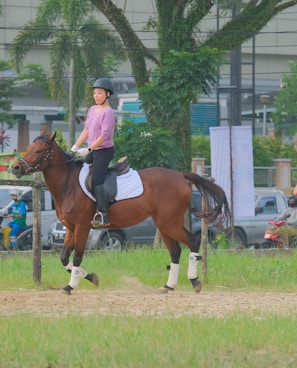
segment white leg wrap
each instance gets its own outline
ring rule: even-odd
[[[73,288],[78,287],[79,283],[79,279],[81,278],[85,278],[86,277],[88,273],[80,267],[72,266],[71,272],[71,276],[69,285]]]
[[[170,268],[169,274],[168,281],[166,285],[171,288],[173,289],[176,287],[178,280],[180,265],[178,264],[171,263]]]
[[[70,270],[71,271],[73,266],[73,262],[69,262],[65,267],[67,271]]]
[[[88,273],[83,269],[79,267],[80,271],[80,278],[84,278],[86,277]],[[68,272],[68,270],[72,271],[73,266],[73,262],[69,262],[65,267]]]
[[[84,269],[80,268],[80,278],[85,278],[87,275],[88,274]]]
[[[188,271],[187,275],[188,279],[195,279],[197,278],[197,274],[198,262],[199,253],[194,252],[190,252],[189,259]]]

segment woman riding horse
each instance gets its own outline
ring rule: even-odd
[[[198,279],[197,270],[199,257],[200,237],[193,234],[184,227],[184,214],[190,208],[192,197],[192,190],[189,183],[193,183],[201,193],[206,205],[207,212],[200,211],[196,215],[210,223],[214,222],[219,216],[228,222],[230,218],[230,213],[227,200],[224,191],[218,185],[191,172],[180,172],[163,168],[155,167],[137,171],[144,187],[143,194],[134,198],[116,201],[108,208],[110,224],[109,228],[115,229],[132,226],[143,221],[148,217],[152,217],[170,254],[171,262],[168,280],[164,287],[160,288],[163,293],[174,289],[177,285],[179,273],[181,248],[179,243],[185,244],[190,250],[187,276],[191,282],[195,292],[200,292],[202,284]],[[45,182],[54,199],[58,218],[67,228],[63,249],[61,255],[61,262],[71,274],[70,283],[63,289],[67,294],[71,294],[72,289],[78,286],[80,278],[85,278],[98,286],[98,277],[94,273],[89,274],[80,267],[83,257],[90,228],[90,223],[96,211],[96,205],[93,200],[86,196],[79,183],[79,175],[82,168],[82,162],[75,161],[72,156],[65,152],[55,143],[55,133],[48,136],[41,136],[35,139],[24,154],[12,167],[13,173],[18,177],[38,171],[43,171]],[[74,252],[73,263],[69,261],[72,252]]]

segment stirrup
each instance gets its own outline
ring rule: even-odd
[[[94,229],[103,228],[108,226],[110,225],[109,221],[108,223],[104,223],[104,220],[102,212],[96,212],[94,216],[92,222],[91,220],[91,224]],[[99,216],[101,221],[99,221],[97,219]]]

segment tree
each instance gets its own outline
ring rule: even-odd
[[[16,123],[16,121],[11,113],[12,102],[11,98],[19,96],[19,93],[14,87],[15,82],[14,79],[4,77],[0,79],[0,123],[1,127],[0,132],[0,140],[1,152],[4,152],[4,147],[9,145],[11,138],[6,132],[3,128],[5,123],[10,127]],[[0,60],[0,72],[3,72],[9,69],[9,63],[6,61]],[[0,16],[3,16],[2,12],[3,8],[2,2],[0,2]]]
[[[15,79],[18,86],[21,87],[33,87],[38,89],[42,91],[46,96],[50,97],[49,87],[48,82],[48,78],[46,73],[42,65],[38,64],[29,63],[24,66],[24,67],[20,72]]]
[[[154,128],[150,126],[150,123],[135,123],[126,119],[121,126],[119,134],[114,137],[115,145],[115,152],[117,153],[117,157],[128,156],[131,166],[138,170],[147,167],[157,166],[178,169],[176,165],[182,155],[181,149],[176,146],[174,137],[170,133],[169,131],[162,128]],[[135,147],[137,147],[137,156],[135,153]]]
[[[15,85],[16,81],[14,78],[6,77],[2,77],[0,80],[0,118],[1,130],[3,130],[4,123],[6,123],[10,129],[16,122],[16,120],[12,114],[11,115],[12,99],[13,97],[20,96],[20,92],[18,90]],[[9,64],[7,61],[0,60],[0,73],[10,69]]]
[[[1,130],[0,131],[0,140],[1,152],[4,152],[4,148],[9,146],[11,139],[11,138],[7,133],[6,135],[6,131],[3,129]]]
[[[132,72],[138,88],[151,85],[155,79],[150,80],[150,74],[147,70],[146,63],[147,59],[153,60],[159,68],[168,67],[167,63],[174,55],[171,51],[188,52],[193,54],[193,62],[188,64],[188,68],[192,69],[198,52],[204,48],[228,52],[239,46],[261,30],[275,15],[292,6],[296,5],[296,0],[289,1],[271,0],[258,0],[240,1],[241,9],[240,13],[228,22],[218,31],[209,32],[207,37],[199,37],[199,25],[209,13],[213,6],[213,0],[155,0],[157,15],[156,19],[148,19],[147,30],[156,30],[158,37],[158,59],[153,55],[144,45],[133,30],[121,8],[116,6],[112,0],[90,0],[94,5],[104,14],[118,32],[126,48],[132,67]],[[189,94],[175,96],[182,99],[177,102],[182,106],[184,119],[180,121],[180,116],[176,116],[172,122],[174,126],[177,141],[182,147],[185,153],[185,162],[181,162],[181,168],[189,169],[190,165],[189,142],[188,136],[190,129],[189,112]],[[207,79],[212,72],[215,62],[214,55],[210,54],[210,69],[207,70],[208,62],[204,65],[206,73],[199,74],[200,86],[203,82],[207,85]],[[156,111],[155,116],[164,116],[163,100],[159,101],[160,94],[156,94],[154,104],[150,99],[150,104]],[[189,93],[197,91],[197,78],[193,78],[189,87]],[[176,90],[177,78],[171,78],[172,88],[172,94]],[[221,0],[221,2],[231,7],[240,0],[231,0],[227,3]],[[185,126],[183,135],[179,137],[181,130],[176,126],[181,124]],[[144,110],[149,109],[149,105],[144,101]],[[143,90],[139,89],[140,97],[143,98]],[[162,91],[162,84],[157,87]],[[162,121],[167,126],[168,120]],[[171,103],[167,111],[173,107]],[[186,75],[188,70],[183,69]],[[169,85],[170,80],[166,80]]]
[[[272,119],[277,130],[286,129],[288,134],[294,135],[297,131],[297,66],[297,62],[293,60],[290,64],[290,74],[284,74],[282,81],[282,87],[278,94],[274,104],[276,109],[272,115]]]
[[[19,71],[26,55],[33,45],[50,42],[49,52],[51,75],[49,79],[49,85],[51,96],[62,106],[66,105],[66,115],[69,125],[70,146],[75,142],[75,124],[76,112],[81,105],[86,93],[86,82],[93,80],[101,76],[106,76],[115,71],[119,60],[124,58],[123,48],[119,38],[113,35],[108,28],[100,24],[91,14],[93,9],[90,1],[80,0],[42,0],[38,8],[35,20],[28,22],[15,38],[10,49],[15,69]],[[69,81],[68,85],[65,80]]]
[[[38,88],[42,90],[46,94],[48,94],[48,89],[47,76],[42,66],[38,64],[29,63],[25,65],[24,69],[16,76],[3,77],[0,81],[0,122],[1,126],[0,135],[0,141],[1,151],[3,152],[5,147],[9,146],[10,141],[10,137],[4,129],[4,122],[10,130],[17,122],[14,116],[11,112],[12,102],[12,97],[19,97],[25,95],[25,89],[29,87]],[[11,72],[11,63],[6,61],[0,61],[0,71]]]
[[[217,70],[221,59],[222,53],[215,49],[205,48],[201,48],[195,52],[183,51],[184,52],[170,51],[168,59],[164,60],[163,65],[155,68],[152,74],[152,81],[144,87],[139,88],[142,103],[149,120],[154,128],[159,127],[170,130],[176,140],[179,147],[183,150],[183,154],[180,159],[178,169],[189,170],[192,158],[191,139],[190,109],[189,108],[191,102],[196,102],[199,94],[209,92],[210,86],[215,84],[216,80]]]

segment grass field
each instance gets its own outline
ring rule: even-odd
[[[177,290],[167,297],[160,298],[152,295],[158,303],[152,305],[156,313],[137,314],[132,311],[123,314],[107,313],[84,313],[83,309],[69,309],[81,297],[80,303],[87,308],[90,301],[85,295],[96,295],[99,301],[101,294],[123,301],[126,294],[120,295],[123,284],[123,276],[133,279],[153,290],[163,285],[167,280],[166,266],[170,261],[166,251],[146,249],[115,253],[92,253],[85,256],[82,267],[99,275],[100,279],[99,291],[94,289],[93,285],[83,280],[74,295],[69,297],[60,295],[58,289],[68,284],[69,276],[61,265],[57,254],[42,254],[42,285],[35,285],[32,279],[32,256],[28,254],[7,254],[1,258],[0,296],[2,313],[0,317],[1,343],[0,367],[52,367],[105,367],[110,368],[133,367],[201,367],[205,368],[230,367],[297,367],[296,341],[297,337],[296,321],[297,293],[297,253],[274,253],[266,256],[253,253],[220,252],[209,254],[207,278],[203,280],[203,289],[200,295],[194,295],[186,276],[188,251],[182,253],[180,278]],[[278,310],[263,312],[261,306],[250,313],[235,308],[229,313],[216,314],[203,316],[185,305],[184,313],[157,313],[161,303],[191,301],[195,296],[198,304],[214,296],[218,301],[220,296],[224,297],[225,306],[232,302],[228,293],[252,296],[257,293],[258,297],[268,292],[275,298],[285,292],[290,296],[292,307],[288,313]],[[65,313],[55,314],[43,314],[40,307],[42,300],[33,312],[28,312],[28,305],[33,307],[37,297],[43,293],[56,296]],[[14,300],[16,295],[34,291],[34,299],[24,300],[24,311],[21,299]],[[18,313],[8,313],[14,302],[18,303]],[[149,300],[151,294],[144,292],[137,300]],[[56,302],[54,298],[46,301],[54,307]],[[100,304],[112,305],[103,299]],[[127,298],[134,294],[128,293]]]

